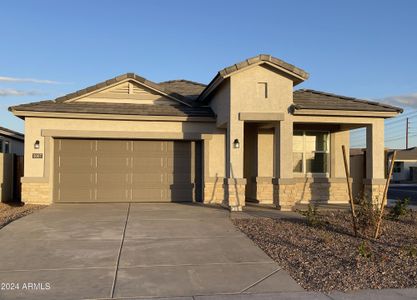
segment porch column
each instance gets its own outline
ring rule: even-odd
[[[342,149],[342,145],[346,147],[347,154],[348,168],[350,164],[350,157],[349,153],[350,145],[350,134],[349,127],[341,126],[340,130],[331,133],[330,136],[330,160],[329,158],[330,166],[329,165],[330,176],[328,186],[328,193],[326,201],[329,203],[347,203],[349,200],[349,196],[348,189],[346,183],[346,175],[345,171],[343,154]],[[352,178],[349,178],[350,184],[352,187]],[[357,197],[357,194],[352,196]]]
[[[277,207],[282,210],[291,210],[295,203],[295,182],[293,178],[293,123],[289,115],[286,119],[276,124],[274,132],[274,177],[273,181],[274,187],[274,202]]]
[[[224,183],[226,205],[230,208],[231,211],[241,211],[243,206],[245,206],[245,192],[246,180],[244,177],[244,121],[229,121],[227,129],[226,156],[226,177]]]
[[[364,184],[364,194],[367,199],[371,199],[374,203],[378,203],[382,200],[385,181],[384,148],[384,119],[377,119],[371,124],[367,125],[366,130],[366,178]]]

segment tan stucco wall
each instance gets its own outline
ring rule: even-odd
[[[230,100],[231,94],[230,80],[226,79],[217,89],[210,98],[210,106],[216,115],[217,117],[217,126],[224,126],[224,124],[228,123],[229,119],[230,111]]]
[[[231,93],[230,116],[229,122],[230,138],[228,142],[233,155],[226,159],[228,165],[233,167],[234,178],[243,178],[243,146],[239,149],[233,149],[233,141],[237,138],[242,144],[244,140],[243,121],[239,120],[239,112],[278,113],[285,113],[285,123],[291,122],[291,117],[287,110],[292,103],[293,91],[293,82],[289,78],[282,76],[268,67],[260,66],[256,66],[237,73],[231,77]],[[268,97],[265,99],[263,94],[259,93],[258,84],[259,82],[267,83],[268,88]]]

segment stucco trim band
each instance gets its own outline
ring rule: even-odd
[[[42,130],[41,135],[45,137],[62,137],[85,138],[103,138],[126,139],[159,139],[192,140],[209,140],[212,138],[211,134],[205,134],[194,132],[185,132],[181,133],[173,132],[140,132],[118,131],[93,131],[71,130]]]
[[[266,113],[246,112],[242,112],[240,113],[239,114],[239,120],[242,121],[283,121],[284,119],[284,113],[280,112],[272,113]]]

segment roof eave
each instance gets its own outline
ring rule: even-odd
[[[362,117],[385,118],[391,118],[396,116],[401,112],[393,111],[377,111],[355,110],[331,109],[317,109],[301,108],[297,105],[293,105],[293,114],[296,115],[324,116],[345,116]]]
[[[216,116],[192,116],[158,115],[150,115],[128,114],[130,115],[122,114],[94,113],[92,112],[85,113],[77,112],[58,112],[42,111],[20,110],[13,111],[14,115],[23,119],[26,117],[38,117],[55,118],[78,119],[84,119],[117,120],[139,120],[168,121],[183,121],[206,122],[216,122]]]

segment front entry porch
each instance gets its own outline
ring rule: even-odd
[[[346,204],[349,200],[343,160],[342,145],[349,149],[350,141],[350,130],[361,127],[365,127],[367,132],[367,164],[366,178],[363,183],[365,195],[354,195],[355,198],[366,196],[377,202],[382,196],[385,175],[384,170],[383,119],[378,119],[368,123],[363,123],[309,122],[297,122],[293,120],[271,122],[270,120],[260,121],[247,121],[239,122],[240,128],[236,131],[236,125],[228,127],[228,139],[226,152],[227,162],[227,176],[224,180],[224,203],[233,211],[241,211],[247,202],[258,203],[262,205],[271,205],[282,210],[292,210],[296,204],[318,203],[323,204]]]

